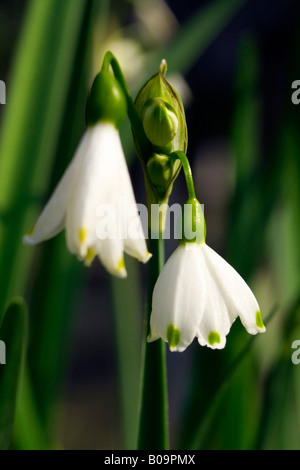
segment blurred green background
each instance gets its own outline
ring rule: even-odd
[[[188,155],[193,171],[198,198],[205,206],[208,244],[229,261],[248,282],[259,301],[268,332],[258,337],[249,337],[237,320],[230,331],[224,351],[214,351],[202,348],[195,342],[183,353],[167,353],[171,449],[300,449],[300,366],[291,361],[293,340],[300,340],[300,221],[299,214],[300,192],[300,108],[291,103],[292,81],[300,79],[299,54],[300,3],[296,0],[204,0],[198,1],[126,0],[0,0],[0,79],[6,82],[6,105],[0,105],[0,323],[0,338],[7,344],[7,364],[0,366],[0,448],[31,449],[61,448],[68,449],[134,449],[136,441],[141,349],[147,268],[126,257],[128,280],[112,280],[97,260],[88,270],[67,251],[63,234],[34,248],[22,246],[22,235],[28,231],[66,167],[84,130],[85,102],[89,87],[100,66],[105,51],[110,48],[120,62],[134,98],[146,79],[156,72],[162,57],[168,61],[168,78],[180,92],[185,106],[189,137]],[[135,154],[127,121],[121,131],[137,201],[145,203],[142,171]],[[180,174],[169,203],[186,201],[184,179]],[[177,240],[167,240],[166,257],[177,247]]]

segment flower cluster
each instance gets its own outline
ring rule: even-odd
[[[35,244],[53,237],[65,227],[68,248],[89,266],[96,255],[109,272],[120,277],[126,277],[124,252],[145,263],[151,256],[148,251],[119,135],[119,129],[126,115],[130,117],[137,150],[144,173],[148,204],[158,203],[161,208],[167,202],[174,182],[181,168],[183,168],[189,194],[188,202],[185,206],[182,223],[188,219],[191,223],[182,228],[183,237],[178,247],[166,263],[154,286],[148,342],[161,338],[167,342],[172,351],[183,351],[196,337],[200,345],[218,349],[224,348],[227,334],[238,315],[249,334],[261,333],[265,331],[258,302],[250,289],[235,269],[205,243],[205,222],[201,205],[196,199],[190,166],[185,154],[187,146],[187,130],[182,102],[176,91],[165,79],[166,63],[162,62],[158,73],[151,78],[140,91],[134,104],[128,99],[127,88],[117,67],[118,80],[111,72],[110,65],[117,65],[115,60],[109,52],[101,70],[94,80],[87,103],[87,129],[79,144],[74,157],[36,223],[23,240],[28,244]],[[96,227],[97,208],[102,204],[109,204],[119,211],[118,217],[121,224],[120,233],[115,237],[105,237],[105,228]],[[138,233],[143,235],[132,238],[125,221],[129,207]],[[164,215],[151,223],[160,234],[164,228]],[[118,202],[120,198],[126,201],[124,212],[119,209]],[[190,237],[186,231],[187,226],[191,227]]]

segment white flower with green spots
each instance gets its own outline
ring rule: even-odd
[[[246,329],[250,334],[264,333],[265,329],[262,319],[259,306],[254,295],[242,277],[220,256],[204,242],[200,244],[192,243],[182,243],[175,251],[165,265],[157,281],[153,292],[152,311],[150,321],[150,333],[148,337],[149,342],[161,338],[168,343],[171,351],[184,351],[197,336],[199,344],[215,349],[223,349],[226,343],[226,337],[232,324],[238,316]]]
[[[113,123],[98,122],[98,124],[88,127],[78,147],[73,159],[68,167],[34,226],[24,238],[24,243],[33,245],[53,237],[65,228],[68,248],[89,266],[96,255],[108,271],[119,277],[126,277],[126,272],[123,255],[123,251],[143,262],[147,262],[150,256],[148,252],[140,218],[138,213],[133,190],[118,131]],[[123,236],[108,237],[100,233],[98,211],[102,204],[108,205],[115,209],[117,219],[121,225],[119,232]],[[135,236],[131,237],[127,219],[130,211],[131,222],[135,224]],[[120,214],[119,199],[126,202],[125,212]]]

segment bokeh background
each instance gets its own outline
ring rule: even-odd
[[[140,371],[147,268],[126,257],[128,280],[113,280],[96,260],[89,270],[66,251],[64,233],[34,248],[22,246],[22,236],[30,227],[52,191],[71,158],[84,129],[84,113],[86,96],[106,50],[111,49],[121,64],[133,97],[146,80],[156,71],[162,57],[168,61],[168,78],[180,92],[185,106],[189,138],[188,153],[200,202],[204,203],[207,226],[207,243],[228,260],[249,283],[260,304],[267,332],[259,337],[248,337],[237,319],[227,339],[227,347],[221,351],[211,351],[194,343],[183,353],[167,353],[171,449],[300,449],[300,366],[291,361],[293,341],[300,339],[299,281],[300,253],[300,160],[300,108],[291,103],[292,81],[300,79],[299,52],[300,3],[296,0],[204,0],[198,1],[126,0],[0,0],[0,79],[7,83],[6,105],[0,105],[0,322],[11,299],[20,296],[6,313],[0,331],[0,337],[16,343],[13,368],[9,362],[0,370],[0,399],[0,413],[7,418],[0,435],[1,445],[19,449],[63,448],[68,449],[133,449],[136,442]],[[138,203],[145,202],[142,170],[135,154],[129,126],[127,121],[122,128],[122,138]],[[170,201],[184,203],[187,196],[182,173],[176,182]],[[177,247],[177,240],[167,240],[166,257]],[[28,315],[17,313],[17,308],[26,310]],[[21,358],[23,372],[18,382]]]

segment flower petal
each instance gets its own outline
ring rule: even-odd
[[[118,202],[119,212],[123,217],[119,216],[119,223],[121,224],[119,236],[125,240],[125,251],[130,255],[145,263],[151,258],[151,254],[148,251],[142,224],[131,181],[127,165],[124,156],[120,158],[118,166],[119,170],[119,198]],[[148,218],[148,212],[146,211],[143,215]],[[142,209],[141,205],[138,206]]]
[[[231,322],[227,307],[212,274],[209,270],[204,256],[203,257],[203,263],[202,267],[206,285],[206,292],[204,312],[198,328],[197,335],[199,344],[203,346],[207,346],[213,349],[221,349],[225,347],[226,341],[226,336],[230,330]],[[204,242],[201,246],[202,253],[206,250]]]
[[[148,251],[144,233],[142,224],[140,216],[138,212],[137,205],[134,200],[134,197],[132,193],[132,197],[128,198],[131,202],[131,204],[127,206],[126,211],[127,216],[126,225],[125,249],[126,253],[136,258],[140,261],[144,263],[148,262],[152,255]]]
[[[182,351],[193,341],[204,310],[205,299],[205,281],[201,267],[202,263],[202,255],[198,246],[194,245],[187,246],[179,246],[171,256],[164,267],[156,283],[153,294],[152,309],[150,324],[151,332],[147,341],[153,341],[161,337],[165,341],[169,341],[169,346],[172,351]]]
[[[143,263],[147,263],[152,256],[152,254],[148,252],[148,251],[145,239],[138,239],[136,240],[128,238],[125,241],[125,246],[124,248],[126,253],[135,258]]]
[[[100,240],[97,242],[96,251],[102,264],[107,270],[107,271],[116,276],[122,278],[126,278],[127,274],[124,261],[123,252],[123,244],[122,240],[116,239],[111,239],[107,238],[107,239]]]
[[[118,170],[119,153],[123,155],[118,132],[112,124],[106,123],[100,123],[88,130],[88,146],[85,157],[82,163],[81,172],[77,186],[72,189],[71,202],[68,208],[66,225],[67,233],[67,241],[70,251],[77,254],[81,257],[85,257],[89,247],[94,245],[97,240],[97,224],[99,221],[99,207],[101,204],[112,209],[115,209],[116,182]]]
[[[228,308],[232,323],[239,314],[242,323],[246,329],[251,334],[255,334],[259,332],[264,332],[265,328],[262,322],[259,305],[252,291],[243,279],[232,266],[228,264],[225,260],[212,249],[206,245],[205,246],[204,253],[207,265],[211,275],[214,278],[216,285],[220,291]]]
[[[51,197],[44,208],[36,223],[31,229],[28,234],[24,236],[23,240],[25,244],[33,245],[49,239],[55,236],[64,228],[66,211],[72,190],[76,184],[79,173],[80,173],[81,163],[88,147],[88,136],[86,133],[82,138],[78,146],[75,154],[73,158],[55,189]]]

